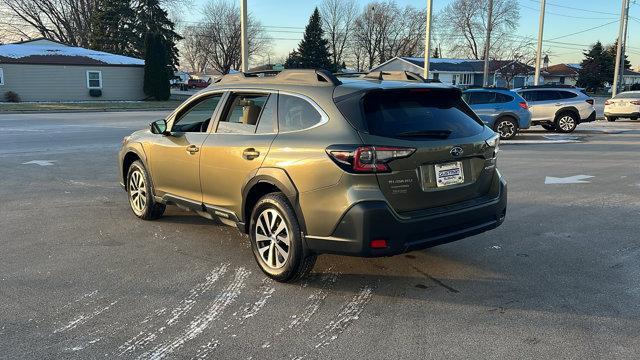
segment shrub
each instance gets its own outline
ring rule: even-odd
[[[15,103],[21,102],[20,96],[16,93],[12,91],[9,91],[4,94],[4,99],[6,102],[10,102]]]

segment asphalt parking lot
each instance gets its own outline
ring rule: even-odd
[[[640,352],[640,162],[640,122],[625,121],[582,125],[569,137],[534,130],[503,146],[498,164],[509,183],[509,211],[505,224],[494,231],[439,247],[390,258],[368,259],[321,256],[311,277],[302,283],[285,285],[267,280],[255,265],[247,240],[235,230],[173,208],[158,222],[139,221],[129,210],[125,193],[118,186],[116,155],[121,137],[164,115],[156,112],[131,112],[127,113],[9,114],[0,116],[0,359],[84,358],[343,359],[436,358],[467,359],[637,359]]]

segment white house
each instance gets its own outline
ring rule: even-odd
[[[0,101],[2,101],[5,93],[11,91],[18,94],[23,101],[56,101],[121,100],[141,100],[145,98],[143,91],[144,67],[144,60],[71,46],[42,38],[12,44],[0,45]]]

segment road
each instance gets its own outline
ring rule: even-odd
[[[509,213],[503,226],[491,232],[427,250],[389,258],[369,259],[321,255],[310,279],[297,284],[280,284],[267,280],[255,265],[247,239],[234,230],[171,207],[161,221],[147,222],[136,219],[129,209],[125,193],[118,187],[116,155],[121,137],[164,115],[151,112],[0,115],[0,359],[96,358],[317,359],[515,359],[637,359],[640,349],[640,244],[638,235],[640,208],[640,169],[637,158],[640,150],[640,122],[582,124],[575,134],[576,143],[516,144],[503,145],[498,165],[509,182]],[[544,184],[547,177],[565,178],[578,175],[594,176],[578,184]],[[522,139],[542,139],[543,133],[532,131]]]

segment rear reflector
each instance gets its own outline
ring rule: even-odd
[[[527,103],[525,102],[519,102],[519,106],[523,109],[525,109],[525,110],[529,108]]]
[[[594,99],[587,99],[586,102],[590,104],[590,105],[594,105]]]
[[[387,248],[387,241],[384,239],[375,239],[370,242],[370,247],[373,249],[382,249]]]

